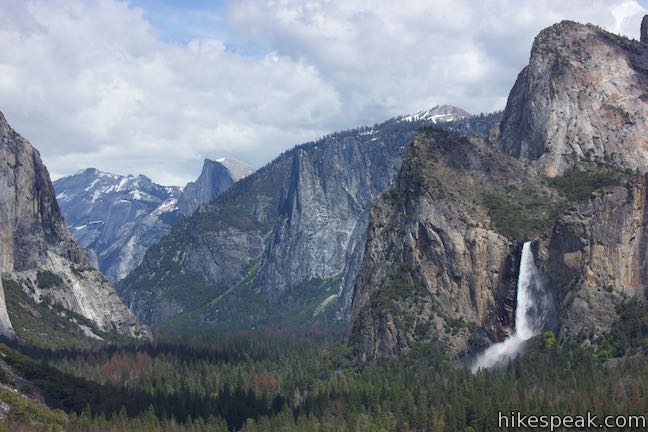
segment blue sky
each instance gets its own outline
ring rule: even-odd
[[[133,7],[144,9],[145,18],[149,21],[161,32],[163,40],[182,43],[186,43],[196,38],[216,38],[222,40],[228,40],[226,15],[227,11],[227,2],[223,0],[193,0],[183,1],[161,0],[134,0],[130,2]]]
[[[234,157],[259,167],[290,147],[334,131],[374,123],[441,104],[454,104],[474,113],[503,109],[514,79],[527,62],[533,37],[543,28],[563,19],[594,23],[614,32],[637,38],[640,22],[647,8],[645,0],[408,0],[402,3],[389,0],[291,0],[181,1],[159,0],[0,0],[0,108],[14,128],[37,146],[54,179],[90,166],[119,174],[144,174],[161,183],[182,185],[198,176],[204,158]]]

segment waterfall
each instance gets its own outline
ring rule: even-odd
[[[515,314],[515,327],[513,333],[502,342],[493,344],[477,357],[471,368],[473,372],[483,368],[490,368],[494,366],[503,364],[519,354],[525,341],[541,333],[549,321],[552,309],[551,295],[545,290],[540,273],[535,265],[533,253],[531,249],[531,242],[525,242],[523,246],[520,261],[520,268],[517,285],[516,309]]]

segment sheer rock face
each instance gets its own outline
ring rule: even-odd
[[[185,289],[199,291],[198,285],[205,284],[215,287],[229,287],[242,280],[252,262],[259,262],[259,268],[255,283],[261,295],[272,296],[312,279],[333,277],[343,273],[356,244],[363,243],[368,211],[374,195],[385,188],[397,172],[407,137],[391,143],[377,133],[326,138],[320,142],[289,151],[252,175],[236,183],[214,201],[199,208],[193,216],[180,221],[169,234],[149,250],[141,266],[117,286],[120,294],[140,318],[151,323],[161,323],[192,307],[181,298]],[[394,134],[400,136],[404,128],[409,134],[416,126],[402,122]],[[178,282],[179,274],[187,277]]]
[[[62,288],[61,295],[52,299],[53,303],[72,310],[93,321],[102,328],[112,328],[121,333],[136,336],[145,335],[147,330],[119,300],[114,291],[99,272],[87,266],[84,252],[73,240],[63,222],[47,170],[42,163],[38,152],[23,138],[12,129],[0,112],[0,269],[9,279],[13,275],[45,269],[57,275],[73,274],[72,267],[84,269],[83,274],[76,277],[73,285]],[[6,305],[0,316],[0,322],[11,315],[12,311],[6,311]],[[3,322],[2,327],[7,328],[7,323]],[[76,302],[80,307],[72,306]]]
[[[367,361],[405,354],[413,342],[432,341],[439,343],[451,357],[464,353],[476,335],[488,341],[500,340],[512,326],[520,244],[490,229],[488,216],[482,213],[472,191],[493,190],[499,185],[515,185],[515,180],[527,182],[523,189],[542,187],[541,177],[530,167],[495,152],[489,160],[484,150],[473,152],[459,141],[452,141],[453,154],[468,161],[461,169],[454,168],[435,150],[440,142],[438,138],[417,136],[405,161],[395,189],[377,198],[371,214],[368,239],[363,261],[356,280],[349,335],[361,358]],[[609,332],[618,318],[618,308],[631,298],[647,303],[648,287],[648,175],[625,175],[622,186],[605,186],[584,200],[566,209],[533,244],[535,261],[557,306],[559,335],[562,340],[588,343]],[[457,326],[458,319],[466,321]]]
[[[184,215],[188,216],[192,215],[199,206],[212,200],[225,191],[235,182],[245,177],[253,172],[251,168],[239,161],[231,159],[220,159],[216,161],[205,159],[202,171],[200,175],[196,181],[188,183],[184,189],[178,202],[179,209]]]
[[[39,153],[23,138],[10,128],[3,115],[0,113],[0,272],[19,271],[36,267],[47,259],[47,251],[53,251],[75,263],[84,264],[84,253],[71,238],[61,218],[48,173],[41,161]]]
[[[499,130],[493,137],[494,145],[513,157],[530,159],[545,175],[556,176],[565,172],[580,158],[596,158],[623,168],[638,169],[644,173],[648,168],[648,46],[604,31],[598,27],[565,21],[542,31],[535,39],[529,63],[520,73],[510,94]]]
[[[15,338],[15,331],[12,324],[8,313],[5,296],[4,288],[2,282],[2,278],[0,278],[0,335],[13,339]]]
[[[396,175],[400,162],[401,147],[382,142],[375,142],[372,146],[356,145],[353,139],[343,139],[330,145],[310,151],[299,149],[293,154],[290,178],[283,192],[280,207],[280,220],[269,239],[260,276],[261,286],[270,293],[280,291],[312,278],[330,278],[342,273],[350,257],[348,253],[356,249],[353,245],[363,241],[353,237],[356,230],[366,230],[366,217],[374,196],[387,188]]]
[[[558,177],[574,167],[596,167],[621,173],[624,185],[603,187],[581,202],[565,206],[567,197],[560,196],[556,210],[570,207],[532,237],[535,259],[558,306],[559,335],[563,340],[592,341],[609,331],[618,317],[617,308],[632,297],[645,302],[648,282],[646,199],[648,180],[642,173],[632,180],[630,171],[648,172],[648,45],[616,36],[590,25],[562,22],[541,32],[534,42],[529,65],[520,73],[498,127],[491,129],[492,156],[478,146],[471,148],[462,140],[450,139],[452,151],[444,155],[441,137],[418,135],[405,160],[395,189],[378,197],[371,214],[367,246],[355,285],[349,336],[363,360],[402,355],[417,341],[437,341],[452,358],[469,348],[469,337],[482,336],[491,341],[500,339],[511,324],[520,245],[490,229],[489,217],[480,211],[480,199],[475,199],[473,190],[494,190],[499,185],[527,182],[521,190],[528,195],[549,186],[543,176]]]
[[[594,26],[565,21],[543,30],[533,44],[529,65],[521,72],[510,94],[500,127],[491,138],[498,148],[514,157],[527,159],[547,176],[560,176],[584,159],[603,162],[609,167],[637,170],[644,173],[648,170],[648,48],[645,37],[648,17],[644,17],[642,24],[642,43],[611,34]],[[554,227],[535,244],[545,274],[560,304],[560,333],[563,338],[585,337],[592,340],[609,330],[617,317],[616,306],[624,299],[634,297],[645,299],[646,270],[645,255],[645,179],[641,178],[626,187],[606,188],[563,215]]]
[[[401,355],[408,351],[412,341],[437,341],[451,357],[468,350],[471,334],[490,340],[501,340],[511,328],[517,269],[518,243],[491,229],[489,215],[479,204],[479,193],[498,184],[515,185],[532,170],[486,146],[478,140],[438,131],[427,131],[416,134],[412,145],[408,150],[396,184],[393,189],[380,195],[372,208],[364,257],[355,283],[349,335],[361,358],[366,361]]]
[[[604,188],[576,207],[567,211],[558,221],[553,229],[536,242],[537,261],[560,302],[561,318],[560,334],[563,339],[592,340],[610,330],[614,321],[618,318],[616,306],[629,298],[646,299],[648,280],[648,207],[646,203],[648,196],[648,178],[643,176],[622,186]]]

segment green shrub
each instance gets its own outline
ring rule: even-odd
[[[611,170],[603,170],[601,171],[575,169],[559,177],[551,178],[548,182],[571,201],[580,201],[588,197],[591,193],[600,188],[606,186],[614,186],[620,184],[620,178],[619,173]]]
[[[617,312],[619,315],[619,319],[613,326],[612,330],[602,338],[596,341],[598,348],[595,353],[595,357],[603,360],[612,357],[619,357],[647,351],[646,341],[648,343],[648,308],[644,304],[637,300],[632,300],[617,306]]]
[[[535,237],[550,228],[564,205],[552,200],[540,193],[529,189],[521,190],[510,188],[506,191],[484,191],[481,196],[483,205],[487,209],[494,227],[498,232],[521,241]]]
[[[49,271],[45,270],[46,271],[37,271],[37,283],[38,287],[42,289],[51,288],[57,286],[63,285],[64,281],[61,277]]]
[[[555,345],[556,343],[556,339],[554,334],[552,331],[548,331],[544,333],[544,346],[546,347],[550,347]]]
[[[67,417],[64,412],[57,410],[52,410],[42,403],[29,399],[4,388],[0,388],[0,400],[10,406],[9,417],[7,420],[29,426],[31,430],[63,431],[68,421]]]

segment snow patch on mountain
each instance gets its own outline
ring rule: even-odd
[[[442,105],[440,106],[436,106],[430,109],[421,111],[405,116],[399,117],[397,121],[404,122],[428,121],[434,124],[460,120],[471,116],[471,114],[460,108],[449,105]]]
[[[250,174],[253,170],[242,162],[229,158],[220,158],[215,162],[206,159],[201,177],[184,188],[158,185],[145,176],[119,175],[103,172],[93,168],[82,170],[71,176],[62,178],[53,183],[61,211],[70,230],[81,246],[96,253],[100,270],[113,282],[121,280],[141,262],[147,249],[170,231],[172,225],[184,215],[223,192],[234,182]]]
[[[148,247],[169,231],[172,223],[180,217],[176,204],[182,190],[178,187],[157,185],[145,176],[123,176],[99,171],[93,168],[80,171],[74,175],[57,180],[54,184],[59,204],[67,225],[81,246],[96,253],[100,269],[113,283],[126,276],[141,260]]]

